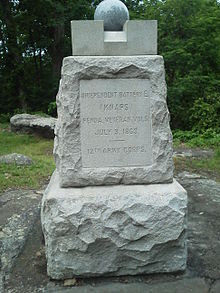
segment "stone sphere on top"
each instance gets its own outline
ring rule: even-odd
[[[94,20],[103,20],[104,22],[104,30],[107,31],[119,31],[123,30],[123,26],[126,21],[129,20],[129,13],[127,8],[124,3],[118,0],[103,0],[97,7],[95,11],[94,18]]]

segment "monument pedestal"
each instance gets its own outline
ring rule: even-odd
[[[162,56],[154,55],[141,56],[70,56],[63,59],[62,76],[57,97],[58,115],[55,132],[54,150],[56,165],[59,175],[60,187],[77,187],[97,185],[170,183],[173,179],[172,136],[169,124],[170,118],[167,103],[164,63]]]
[[[42,206],[42,226],[45,237],[48,275],[54,279],[63,279],[75,277],[133,275],[138,274],[171,272],[184,270],[186,266],[186,221],[187,195],[185,190],[174,179],[173,183],[148,185],[127,185],[95,186],[76,188],[59,188],[59,174],[55,171],[44,195]]]

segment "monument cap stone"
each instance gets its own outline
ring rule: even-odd
[[[149,55],[157,55],[157,20],[129,20],[129,13],[127,8],[120,0],[104,0],[97,6],[94,17],[94,21],[71,21],[72,47],[72,55],[77,56],[126,56]]]
[[[157,20],[127,20],[123,27],[123,31],[104,31],[104,20],[84,21],[75,20],[71,22],[72,46],[72,55],[77,56],[122,56],[153,55],[157,55]]]
[[[95,11],[94,18],[94,20],[103,20],[104,22],[104,30],[107,31],[119,31],[123,30],[123,25],[125,24],[126,20],[129,20],[129,13],[127,8],[124,3],[118,0],[103,0],[97,7]]]

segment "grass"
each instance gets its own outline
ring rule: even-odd
[[[204,167],[209,170],[214,170],[219,172],[220,174],[220,147],[215,150],[215,154],[213,158],[209,159],[207,159],[193,160],[192,164],[197,168],[204,168]]]
[[[214,178],[218,181],[220,181],[220,148],[217,148],[215,151],[215,155],[210,159],[198,159],[186,160],[186,165],[189,167],[191,167],[198,171],[205,173],[205,172],[209,174],[214,180]]]
[[[195,131],[191,131],[173,130],[173,137],[174,147],[179,148],[177,147],[186,148],[200,148],[205,149],[209,148],[213,149],[215,154],[212,158],[176,158],[174,161],[177,172],[185,170],[192,172],[196,172],[207,176],[220,181],[220,134],[218,130],[208,129],[207,131],[201,134]]]
[[[10,188],[12,189],[21,188],[39,188],[50,176],[55,168],[55,165],[52,153],[53,145],[53,140],[49,140],[30,135],[18,134],[10,132],[8,128],[8,124],[0,124],[0,155],[15,153],[23,154],[31,158],[34,162],[34,164],[30,166],[18,166],[15,164],[7,165],[9,164],[0,164],[0,192]]]
[[[197,173],[204,175],[208,177],[216,180],[220,183],[220,148],[217,148],[213,157],[208,159],[196,158],[175,158],[175,160],[174,160],[176,172],[180,172],[185,170],[190,172]]]

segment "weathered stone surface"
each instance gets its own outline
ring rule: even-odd
[[[1,291],[1,275],[2,279],[6,279],[10,272],[17,257],[22,251],[28,236],[36,222],[36,219],[38,219],[40,212],[40,206],[42,194],[41,195],[32,190],[24,191],[26,190],[9,190],[0,195],[0,292],[7,292],[5,291]]]
[[[96,286],[91,285],[87,285],[80,287],[77,286],[69,288],[64,288],[59,291],[58,286],[47,291],[51,293],[56,293],[60,292],[65,293],[97,293],[101,292],[108,293],[164,293],[207,293],[219,293],[219,291],[209,291],[209,287],[208,282],[201,278],[189,278],[182,280],[178,280],[171,282],[158,282],[158,280],[152,284],[141,282],[133,282],[128,284],[124,284],[116,282],[116,281],[109,284],[106,282],[100,285]]]
[[[194,158],[202,158],[206,159],[211,158],[214,156],[214,151],[209,149],[208,150],[204,149],[198,149],[180,148],[175,148],[174,150],[173,157],[176,158],[189,158],[193,157]]]
[[[215,282],[211,288],[212,289],[208,292],[211,293],[219,293],[220,291],[220,280],[219,280]]]
[[[108,57],[85,57],[68,57],[63,60],[62,77],[57,97],[58,115],[58,121],[56,125],[54,151],[56,164],[60,177],[61,187],[97,185],[124,184],[144,184],[172,182],[173,178],[172,143],[172,136],[169,125],[169,114],[166,102],[166,90],[164,64],[162,56],[132,56],[122,57],[118,56]],[[151,135],[150,140],[152,152],[152,163],[145,166],[127,166],[113,167],[103,166],[100,168],[83,168],[82,163],[82,157],[80,131],[80,81],[90,79],[115,79],[116,88],[120,80],[130,80],[133,85],[133,91],[137,90],[135,86],[135,80],[143,79],[147,80],[146,87],[150,110],[150,116],[145,126],[151,125]],[[117,112],[113,115],[120,116]],[[141,99],[145,99],[142,95]],[[133,140],[135,144],[135,136]],[[106,144],[111,147],[108,142]]]
[[[179,174],[178,179],[187,191],[189,200],[188,207],[189,213],[187,229],[188,233],[187,234],[188,240],[187,244],[189,256],[187,263],[188,270],[195,270],[196,274],[207,279],[220,279],[220,238],[219,221],[220,199],[220,183],[214,181],[207,178],[203,179],[196,174],[190,174],[185,173],[185,175]]]
[[[45,236],[47,260],[47,268],[49,276],[55,279],[64,279],[76,276],[125,275],[132,275],[146,273],[170,272],[184,270],[186,266],[186,219],[187,197],[185,190],[175,181],[169,184],[143,185],[135,185],[129,186],[123,185],[76,188],[60,188],[58,182],[58,174],[55,172],[43,197],[41,216],[43,231]]]
[[[11,154],[0,156],[0,164],[3,163],[8,164],[25,165],[32,165],[33,163],[32,159],[31,159],[28,157],[22,154],[13,153]]]
[[[26,133],[33,133],[37,134],[46,138],[54,138],[54,130],[56,122],[56,118],[50,117],[42,117],[38,115],[22,114],[18,114],[13,116],[10,120],[11,128],[14,131],[18,131]]]

